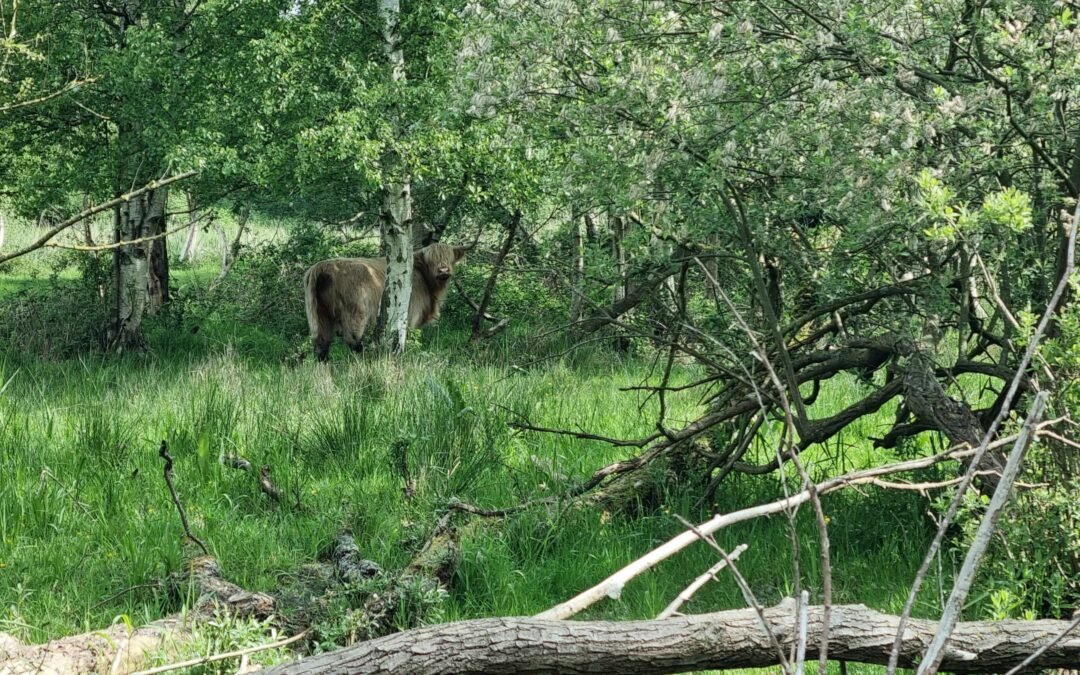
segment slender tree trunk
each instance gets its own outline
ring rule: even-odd
[[[223,276],[227,273],[229,265],[229,253],[230,249],[228,236],[221,222],[215,222],[215,228],[220,238],[221,246],[221,271],[219,276]]]
[[[612,307],[618,307],[625,301],[627,294],[627,279],[628,267],[624,241],[629,221],[621,216],[611,216],[609,211],[609,220],[612,232],[612,256],[615,263],[617,278],[612,297]],[[627,352],[630,347],[630,340],[620,332],[614,340],[614,347],[621,352]]]
[[[626,231],[626,220],[618,216],[612,216],[611,220],[612,236],[612,255],[615,263],[618,280],[614,288],[612,304],[616,306],[626,298],[626,286],[627,264],[624,242]]]
[[[149,264],[147,278],[149,302],[149,314],[155,314],[169,299],[169,269],[166,237],[162,236],[167,230],[166,210],[168,199],[168,187],[163,187],[153,191],[149,199],[146,229],[146,236],[158,237],[146,243]]]
[[[584,245],[582,233],[582,221],[581,214],[574,208],[571,215],[572,253],[574,257],[574,274],[571,285],[572,295],[569,320],[574,325],[582,319],[585,267],[584,262]]]
[[[0,248],[4,247],[3,246],[5,234],[5,223],[4,216],[2,212],[0,212]]]
[[[92,228],[92,219],[87,219],[82,222],[83,236],[83,243],[88,246],[92,247],[95,245]],[[85,211],[89,209],[93,206],[90,199],[89,195],[84,193],[82,200],[82,210]]]
[[[196,206],[196,200],[193,192],[189,190],[185,192],[188,211],[189,224],[189,228],[184,246],[179,257],[179,261],[192,261],[197,252],[200,228],[198,226],[198,218]]]
[[[384,350],[394,354],[404,353],[408,329],[408,309],[410,300],[413,257],[411,247],[411,200],[408,180],[388,186],[383,198],[381,218],[381,254],[387,261],[386,279],[379,317],[376,328],[376,338]]]
[[[410,298],[413,260],[412,251],[412,207],[410,178],[397,153],[391,149],[383,158],[384,173],[390,177],[384,189],[380,216],[382,256],[387,260],[386,276],[380,313],[377,321],[375,338],[383,350],[397,355],[404,352],[408,329],[408,310]],[[402,87],[405,81],[404,58],[400,42],[400,0],[379,0],[379,9],[383,24],[384,53],[390,67],[392,83]],[[395,110],[392,115],[396,135],[400,137],[403,133],[399,112]]]
[[[589,212],[584,213],[584,220],[586,237],[586,241],[590,244],[595,244],[599,238],[595,221]]]
[[[504,262],[512,247],[518,232],[522,215],[520,210],[515,210],[509,221],[507,236],[498,254],[487,282],[483,294],[474,314],[472,325],[471,341],[477,340],[486,335],[483,327],[488,308],[496,283],[497,278],[503,266]]]
[[[125,244],[114,249],[114,271],[116,279],[116,300],[108,337],[108,347],[119,352],[132,348],[139,349],[145,346],[141,328],[142,320],[146,312],[149,298],[147,280],[148,260],[145,247],[140,244]],[[114,243],[135,240],[145,236],[145,232],[149,202],[153,198],[149,193],[145,193],[120,206],[118,210]]]

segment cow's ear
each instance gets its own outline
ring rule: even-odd
[[[472,248],[471,246],[467,247],[463,246],[458,246],[453,248],[454,254],[454,262],[458,262],[464,257],[468,250]]]

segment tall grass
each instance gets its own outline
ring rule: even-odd
[[[399,362],[364,360],[336,349],[329,367],[287,359],[305,346],[222,317],[193,334],[166,322],[148,322],[152,353],[122,358],[88,355],[49,362],[0,351],[0,629],[32,642],[95,628],[124,616],[137,625],[179,609],[181,602],[158,585],[190,554],[161,475],[157,446],[165,438],[174,457],[177,486],[196,534],[206,541],[229,578],[251,590],[274,591],[302,565],[320,556],[340,531],[351,531],[366,556],[391,569],[407,563],[452,498],[491,508],[564,492],[600,467],[625,456],[627,450],[558,435],[514,433],[507,423],[516,420],[625,438],[647,435],[655,429],[656,401],[618,390],[649,378],[649,363],[595,348],[535,363],[513,331],[480,348],[467,347],[450,310],[442,324],[425,331],[423,348]],[[675,516],[699,521],[710,513],[694,506],[695,495],[673,492],[661,510],[630,519],[574,504],[535,508],[502,520],[480,521],[462,529],[461,554],[446,613],[448,619],[536,613],[588,587],[683,529]],[[899,611],[930,536],[924,498],[872,490],[828,496],[836,602],[862,602],[885,611]],[[738,564],[763,603],[773,603],[802,586],[818,592],[820,577],[813,521],[807,509],[796,517],[801,575],[796,578],[788,521],[784,516],[744,523],[718,534],[721,546],[750,545]],[[716,558],[708,547],[696,546],[632,582],[618,601],[607,600],[585,613],[588,618],[652,617]],[[889,428],[892,410],[862,420],[828,444],[805,453],[816,477],[893,460],[866,440]],[[782,477],[733,476],[721,487],[715,509],[729,511],[783,496]],[[742,606],[744,601],[734,584],[726,580],[706,586],[686,608],[694,613]],[[226,455],[241,455],[257,467],[267,464],[287,499],[277,504],[261,493],[252,475],[222,465]],[[39,282],[51,259],[43,252],[0,279],[0,296]],[[860,383],[844,380],[825,386],[817,408],[823,416],[856,400]],[[943,559],[917,611],[935,613],[953,565]],[[669,397],[669,418],[690,420],[700,411],[693,393]],[[215,262],[179,268],[178,284],[205,284]],[[770,460],[776,429],[765,429],[753,460]],[[403,497],[402,461],[418,490],[410,500]],[[273,237],[273,224],[255,222],[252,236]],[[11,228],[9,247],[27,232]],[[680,382],[697,376],[689,369],[676,373]]]
[[[505,423],[522,414],[538,423],[630,437],[649,432],[655,410],[616,388],[641,381],[645,366],[613,360],[577,372],[558,362],[526,372],[482,365],[455,365],[440,355],[418,354],[398,363],[339,359],[328,368],[308,363],[293,369],[241,357],[229,350],[189,359],[93,359],[57,364],[0,362],[0,380],[11,380],[0,401],[0,628],[34,641],[100,625],[123,613],[139,623],[176,608],[160,589],[145,586],[179,569],[186,550],[161,474],[157,443],[167,438],[176,461],[176,480],[195,530],[219,557],[229,578],[250,589],[273,591],[280,576],[315,558],[342,529],[353,532],[367,556],[389,566],[403,564],[451,497],[493,507],[558,492],[622,454],[604,444],[551,435],[515,435]],[[468,529],[450,606],[450,617],[530,614],[581,590],[680,530],[674,514],[699,519],[690,498],[675,494],[663,512],[628,521],[574,505],[538,509]],[[865,496],[829,498],[838,601],[861,601],[886,610],[898,607],[925,544],[924,504],[912,496],[873,492]],[[795,590],[786,520],[778,518],[741,525],[721,533],[721,545],[750,544],[739,564],[766,602],[773,602]],[[712,552],[704,547],[692,549],[631,584],[622,600],[597,606],[591,616],[640,617],[657,613],[686,582],[712,563]],[[777,497],[778,482],[738,476],[723,487],[719,508],[729,510]],[[271,468],[289,503],[274,504],[259,491],[251,475],[222,466],[220,457],[235,454]],[[741,605],[734,585],[713,584],[692,601],[693,612]],[[812,522],[799,514],[804,583],[815,584],[817,573]],[[419,493],[405,502],[393,447],[402,448]],[[675,398],[675,415],[691,415],[693,400]],[[134,588],[100,605],[103,598]]]

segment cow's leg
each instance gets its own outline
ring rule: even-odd
[[[342,328],[342,337],[347,346],[354,352],[358,354],[363,354],[364,348],[364,335],[366,331],[368,321],[367,315],[360,313],[355,313],[348,322],[343,323]]]
[[[327,362],[332,341],[331,339],[325,339],[320,336],[313,337],[313,349],[315,358],[320,362]]]
[[[353,352],[362,355],[364,350],[363,333],[352,330],[345,330],[342,336],[345,343]]]

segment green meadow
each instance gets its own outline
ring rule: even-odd
[[[516,421],[619,438],[643,437],[654,430],[658,402],[629,387],[660,381],[655,359],[594,344],[574,350],[548,344],[539,350],[529,336],[538,329],[523,323],[488,345],[472,346],[450,298],[446,321],[423,331],[415,348],[401,361],[357,357],[336,344],[329,366],[295,356],[307,350],[303,336],[286,339],[263,327],[234,320],[227,307],[210,314],[197,333],[174,329],[166,320],[148,320],[149,352],[118,357],[93,353],[45,359],[8,350],[0,360],[0,629],[31,643],[105,626],[119,618],[137,625],[183,609],[184,599],[171,596],[161,582],[198,551],[186,540],[163,479],[159,445],[165,439],[174,458],[176,486],[194,530],[221,563],[226,577],[249,590],[274,592],[303,566],[324,555],[338,533],[351,532],[365,556],[392,570],[407,563],[453,499],[492,509],[565,493],[594,471],[627,455],[627,449],[568,436],[514,430]],[[800,483],[792,472],[769,476],[731,475],[710,508],[695,505],[697,493],[673,485],[662,506],[630,517],[568,501],[489,519],[459,513],[460,559],[439,620],[533,614],[569,598],[683,530],[679,517],[692,521],[780,498]],[[828,496],[835,603],[860,602],[884,611],[899,612],[932,532],[925,497],[870,488]],[[788,517],[755,520],[721,531],[716,540],[724,547],[750,546],[737,564],[763,604],[772,604],[804,587],[821,600],[817,533],[808,507],[795,516],[798,578]],[[620,599],[602,601],[582,617],[624,619],[654,616],[717,557],[706,545],[696,545],[629,584]],[[887,430],[894,412],[888,408],[805,455],[815,479],[896,459],[896,453],[873,450],[868,438]],[[684,609],[701,612],[745,606],[735,582],[724,577],[702,589]],[[70,269],[44,271],[50,251],[5,280],[1,291],[9,300],[50,274],[69,284]],[[817,405],[823,416],[857,399],[865,384],[849,379],[827,383]],[[929,616],[939,609],[954,563],[946,555],[926,587],[916,613]],[[277,503],[262,493],[253,475],[223,465],[233,455],[271,469],[272,479],[287,497]],[[216,274],[215,261],[205,260],[176,273],[176,290],[204,287]],[[702,410],[698,393],[669,395],[669,423],[692,420]],[[778,427],[763,429],[748,459],[763,462],[774,452]],[[402,450],[417,493],[406,500],[400,465]],[[695,367],[682,364],[673,374],[676,385],[700,376]]]

